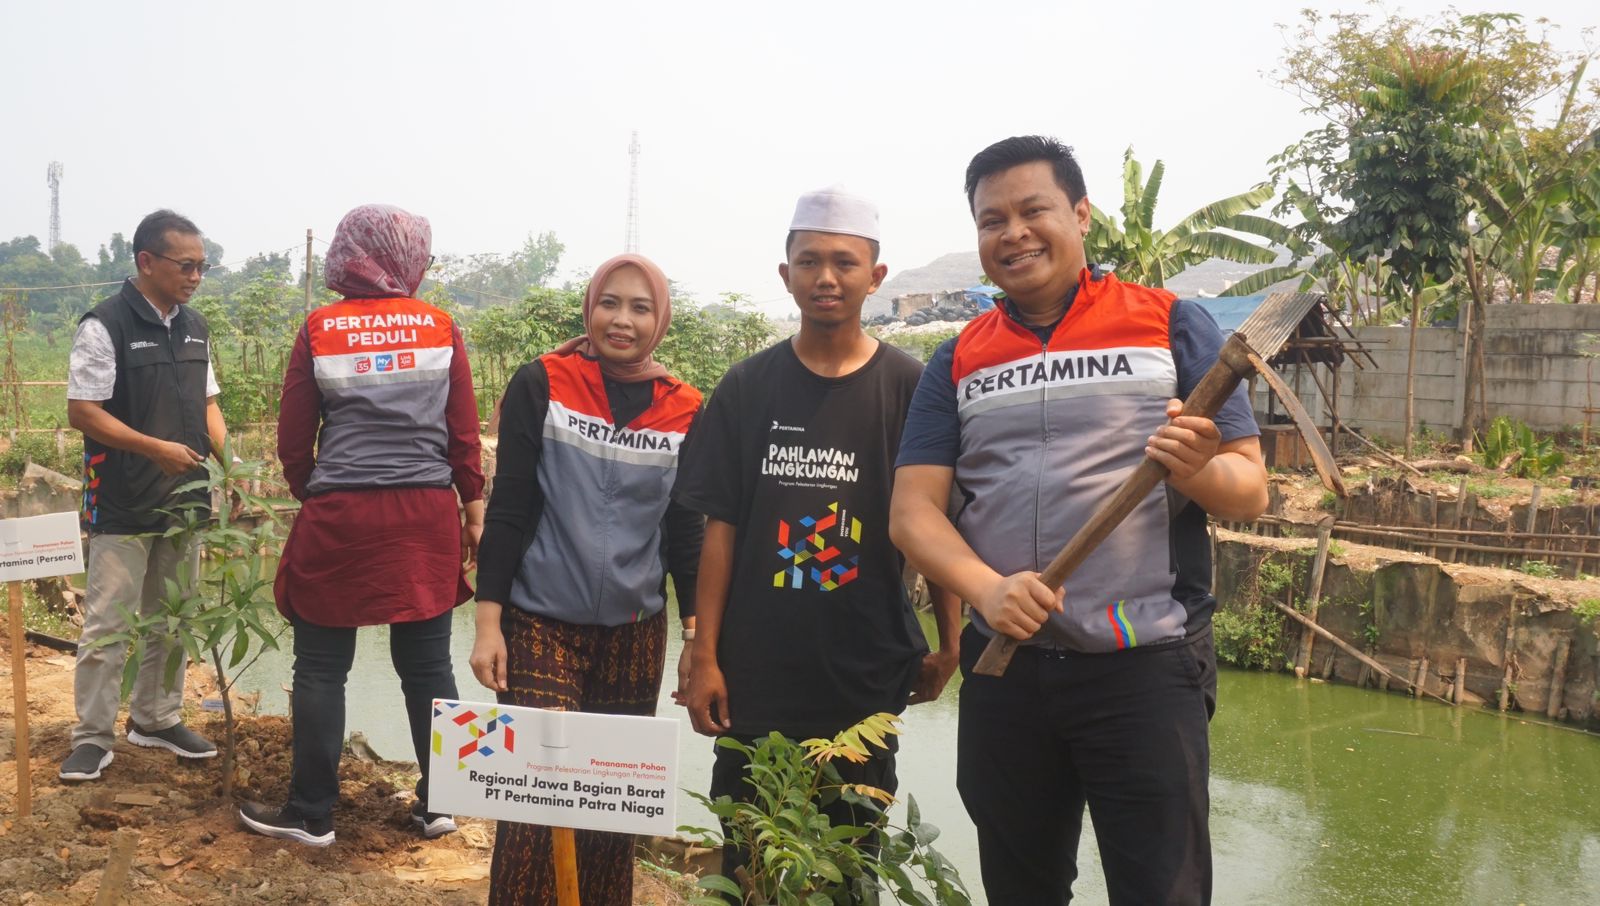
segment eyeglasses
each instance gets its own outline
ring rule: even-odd
[[[149,253],[178,265],[183,275],[188,276],[196,272],[203,276],[211,269],[212,265],[204,260],[199,262],[181,261],[159,253]]]

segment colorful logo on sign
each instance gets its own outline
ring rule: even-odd
[[[774,574],[774,587],[797,589],[805,588],[805,579],[809,576],[815,586],[822,591],[830,591],[854,581],[858,575],[859,554],[846,554],[859,546],[862,528],[859,520],[840,513],[838,502],[829,505],[827,514],[819,517],[805,516],[793,526],[787,521],[780,519],[777,532],[778,554],[787,564]]]
[[[432,711],[435,718],[446,714],[451,725],[449,741],[438,729],[432,732],[431,749],[435,755],[453,754],[458,760],[457,771],[466,770],[466,760],[474,755],[488,756],[499,750],[515,753],[515,735],[511,725],[514,718],[493,707],[481,716],[461,702],[439,702]],[[495,739],[495,733],[499,734],[498,745]]]
[[[387,372],[394,370],[394,359],[393,355],[388,353],[375,356],[376,371],[381,372]]]
[[[411,352],[402,352],[398,354],[398,368],[403,370],[407,369],[411,369],[415,367],[415,353]]]
[[[355,374],[365,374],[370,372],[372,367],[372,362],[370,357],[363,356],[355,360]]]

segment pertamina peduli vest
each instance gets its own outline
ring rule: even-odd
[[[961,427],[961,449],[954,476],[966,499],[956,526],[978,555],[1001,574],[1042,570],[1099,506],[1108,500],[1145,457],[1145,440],[1166,422],[1165,405],[1179,390],[1169,335],[1172,293],[1120,282],[1113,274],[1096,278],[1086,269],[1074,300],[1046,343],[999,306],[971,322],[957,339],[952,372]],[[1167,489],[1159,484],[1066,582],[1065,614],[1053,615],[1030,643],[1079,652],[1104,652],[1183,639],[1188,611],[1173,595],[1176,572]],[[987,633],[980,614],[971,617]]]
[[[318,437],[316,463],[306,487],[310,495],[343,488],[450,487],[452,474],[447,456],[448,436],[445,417],[456,332],[451,317],[432,305],[412,298],[350,299],[317,309],[307,317],[306,326],[315,379],[323,399],[323,423]]]
[[[208,351],[208,329],[204,318],[186,305],[180,305],[169,330],[131,281],[79,319],[96,318],[106,327],[116,352],[116,377],[112,397],[101,403],[106,411],[137,432],[164,440],[181,443],[204,456],[212,452],[206,426]],[[84,439],[84,481],[80,521],[87,532],[109,534],[137,534],[165,529],[182,507],[198,508],[200,517],[209,516],[209,499],[203,489],[174,494],[175,489],[206,477],[202,465],[180,475],[168,476],[148,457],[102,445],[86,435]]]
[[[697,388],[670,377],[652,381],[653,398],[647,409],[627,425],[614,425],[599,363],[577,354],[547,354],[540,359],[548,376],[549,399],[537,476],[546,503],[535,535],[524,555],[510,594],[510,603],[531,613],[576,624],[615,626],[651,617],[665,606],[663,588],[662,521],[676,474],[680,449],[703,399]]]

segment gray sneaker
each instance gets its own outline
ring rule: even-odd
[[[96,745],[86,743],[76,746],[62,764],[57,776],[63,781],[76,782],[96,780],[101,776],[103,769],[113,761],[113,753]]]
[[[128,724],[128,741],[138,746],[164,749],[186,759],[207,759],[215,757],[218,753],[216,746],[181,723],[159,731],[144,730],[130,720]]]

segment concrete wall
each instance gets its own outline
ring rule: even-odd
[[[1490,418],[1505,414],[1540,429],[1553,430],[1583,424],[1585,406],[1600,406],[1600,359],[1583,355],[1591,350],[1600,356],[1600,305],[1538,305],[1506,304],[1489,307],[1486,335],[1487,398]],[[1363,360],[1364,370],[1347,361],[1338,379],[1342,420],[1370,435],[1399,439],[1403,433],[1409,327],[1365,327],[1356,329],[1356,336],[1368,346],[1377,368]],[[1447,434],[1461,423],[1465,394],[1465,370],[1461,362],[1465,334],[1454,328],[1424,327],[1419,329],[1415,390],[1416,424]],[[1316,383],[1305,373],[1297,381],[1291,367],[1283,373],[1318,423],[1326,423],[1326,407]],[[1258,413],[1266,410],[1266,390],[1258,384],[1255,402]],[[1317,377],[1328,385],[1328,371],[1320,368]],[[1594,381],[1593,402],[1589,402],[1591,368]]]

